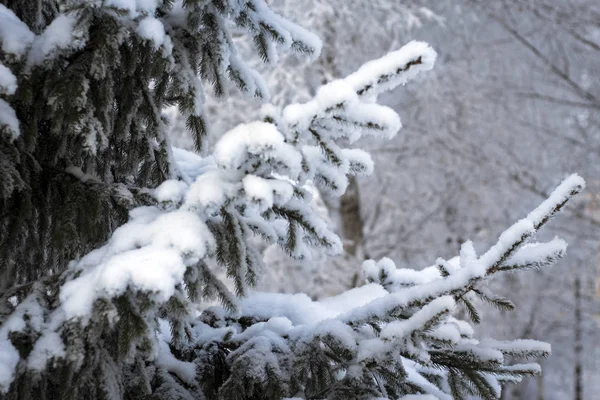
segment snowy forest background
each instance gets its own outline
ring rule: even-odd
[[[352,180],[348,192],[338,201],[322,197],[322,209],[335,225],[345,244],[346,254],[335,259],[324,257],[321,263],[293,263],[275,246],[265,250],[271,267],[260,289],[290,293],[306,292],[316,299],[340,293],[356,285],[362,259],[391,257],[399,267],[427,266],[435,257],[452,257],[467,237],[481,249],[496,239],[506,220],[516,220],[551,191],[557,178],[575,170],[588,181],[586,191],[543,235],[548,238],[559,235],[571,243],[567,256],[551,269],[499,278],[491,283],[498,293],[512,298],[520,312],[503,312],[487,307],[481,336],[494,335],[498,338],[525,337],[549,341],[554,349],[551,358],[542,364],[544,375],[503,391],[503,399],[594,399],[600,388],[600,302],[598,280],[600,257],[600,75],[600,7],[591,0],[504,0],[495,2],[472,0],[436,1],[424,0],[272,0],[270,6],[318,34],[325,44],[317,62],[308,62],[292,55],[271,70],[256,59],[255,65],[267,78],[277,104],[311,99],[320,84],[353,71],[362,64],[412,39],[425,40],[439,52],[436,67],[414,85],[400,88],[385,96],[383,103],[397,109],[403,120],[403,132],[390,142],[364,139],[360,142],[372,155],[376,165],[372,177]],[[213,132],[223,132],[259,114],[260,106],[231,90],[226,101],[208,99]],[[193,140],[186,135],[183,120],[177,122],[172,131],[176,146],[193,149]]]
[[[90,398],[254,399],[259,398],[388,398],[415,399],[480,397],[507,400],[594,400],[600,392],[600,39],[600,5],[594,0],[259,0],[161,1],[147,0],[0,1],[0,399],[53,398],[79,398],[91,388]],[[258,99],[266,89],[245,62],[265,78],[273,107],[265,108]],[[524,338],[550,342],[552,349],[536,341],[507,342],[479,340],[488,337],[500,340]],[[537,364],[517,364],[522,357],[540,363],[544,373],[536,378]],[[335,233],[342,239],[343,254],[331,257],[339,243]],[[560,209],[562,213],[537,235],[537,231]],[[317,38],[268,9],[320,36],[322,44]],[[311,255],[305,262],[289,257]],[[287,293],[279,297],[258,292]]]

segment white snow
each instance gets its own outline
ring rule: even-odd
[[[166,37],[165,28],[161,21],[156,18],[152,17],[146,17],[140,21],[136,31],[141,38],[148,40],[152,42],[155,50],[161,47],[165,42]]]
[[[337,166],[332,165],[325,156],[321,148],[317,146],[303,146],[302,151],[304,157],[309,167],[309,174],[307,174],[310,179],[316,182],[323,180],[327,181],[328,185],[321,185],[322,188],[337,197],[343,195],[347,189],[348,183],[347,175],[350,167],[347,159],[341,159],[341,164]]]
[[[14,371],[20,359],[19,352],[8,339],[9,332],[21,332],[25,330],[28,324],[34,331],[40,331],[43,325],[43,311],[36,298],[35,294],[31,294],[16,306],[16,310],[0,325],[0,392],[5,394],[14,378]],[[45,345],[43,342],[40,346],[42,349]],[[60,352],[60,347],[57,347],[57,351]]]
[[[260,73],[246,66],[242,60],[235,54],[231,52],[229,59],[230,65],[240,76],[246,85],[242,88],[240,88],[247,97],[254,98],[258,91],[262,96],[262,101],[269,101],[270,99],[268,87],[265,81]]]
[[[510,257],[506,260],[505,265],[513,266],[521,266],[530,265],[537,266],[547,260],[555,260],[561,257],[565,254],[567,248],[567,244],[563,239],[555,238],[551,241],[546,243],[531,243],[527,244],[522,247]]]
[[[154,207],[142,207],[132,211],[130,221],[116,230],[107,245],[112,253],[121,252],[142,247],[172,248],[188,255],[194,254],[199,258],[209,253],[214,246],[214,239],[205,224],[193,213],[181,210],[165,213],[158,212]]]
[[[264,210],[272,207],[274,202],[274,191],[269,182],[270,181],[254,175],[248,175],[242,180],[244,191],[250,200],[256,202],[260,203],[261,209]]]
[[[352,143],[365,134],[374,135],[376,131],[380,137],[388,139],[393,137],[401,127],[400,117],[391,108],[375,104],[364,103],[358,96],[356,92],[346,78],[334,81],[322,87],[313,100],[302,104],[292,104],[285,107],[282,113],[283,120],[292,131],[306,131],[316,122],[331,131],[332,137],[348,137]],[[338,118],[347,122],[339,126]],[[366,129],[369,125],[373,128]]]
[[[526,364],[517,364],[504,367],[508,371],[528,371],[534,374],[540,374],[541,372],[541,367],[539,364],[535,363],[528,363]]]
[[[346,81],[358,92],[362,90],[361,96],[366,96],[374,98],[379,94],[404,84],[408,81],[416,76],[419,72],[432,69],[437,56],[436,52],[425,42],[413,41],[405,45],[401,49],[389,53],[385,56],[379,59],[368,62],[361,67],[354,73],[346,78]],[[407,70],[405,70],[409,63],[417,61],[420,58],[420,64],[413,65]]]
[[[439,326],[434,330],[428,334],[431,337],[448,342],[455,344],[459,342],[461,338],[461,334],[456,325],[452,324],[444,324]]]
[[[34,330],[38,331],[42,328],[43,322],[43,310],[36,298],[35,294],[31,294],[20,303],[18,305],[15,311],[11,314],[9,318],[5,320],[1,328],[7,332],[22,332],[28,324]],[[25,318],[27,319],[27,323],[25,322]]]
[[[436,56],[434,51],[426,44],[421,42],[411,42],[399,50],[366,64],[355,73],[346,78],[333,81],[321,87],[312,100],[300,104],[290,104],[283,109],[280,118],[276,109],[270,108],[264,111],[275,120],[289,142],[294,143],[298,142],[304,159],[305,172],[300,179],[307,181],[312,180],[322,189],[334,196],[341,196],[346,190],[348,184],[347,175],[367,175],[372,172],[373,163],[368,153],[355,149],[341,149],[335,141],[346,138],[351,144],[367,134],[387,139],[392,138],[402,127],[400,119],[396,112],[390,108],[369,102],[378,94],[405,83],[419,72],[432,68]]]
[[[300,325],[320,323],[327,319],[335,318],[343,313],[365,304],[377,298],[384,296],[389,293],[378,284],[369,284],[361,287],[352,289],[341,294],[318,301],[314,301],[304,294],[298,294],[290,295],[286,294],[253,292],[246,298],[242,300],[240,305],[242,316],[254,316],[266,320],[277,317],[284,317],[289,320],[295,325]]]
[[[10,95],[14,94],[17,88],[17,80],[12,71],[2,64],[0,62],[0,94],[6,94]]]
[[[104,0],[104,5],[107,6],[116,8],[121,10],[125,10],[129,12],[129,17],[133,19],[134,18],[141,14],[144,15],[154,14],[158,5],[158,0]]]
[[[6,126],[11,134],[13,139],[17,138],[20,134],[20,124],[15,112],[13,108],[4,100],[0,98],[0,126]]]
[[[311,57],[314,59],[319,56],[322,48],[322,42],[317,36],[301,27],[292,23],[274,12],[262,1],[252,1],[252,5],[256,12],[245,10],[248,16],[256,26],[264,25],[276,31],[282,36],[282,41],[277,45],[284,50],[288,49],[296,43],[300,42],[305,44],[311,51]],[[232,3],[234,15],[240,11],[240,4]]]
[[[26,24],[19,19],[15,14],[4,5],[0,4],[0,41],[2,44],[2,51],[19,57],[25,55],[35,38],[35,36],[29,29]]]
[[[366,152],[360,149],[343,149],[342,152],[343,156],[348,160],[350,170],[354,172],[352,173],[357,176],[363,176],[370,175],[373,171],[374,167],[374,163],[369,153]]]
[[[518,355],[522,353],[535,352],[549,355],[551,352],[551,346],[549,343],[528,339],[520,339],[508,341],[500,341],[487,338],[480,341],[480,345],[483,347],[487,347],[499,350],[510,355]]]
[[[173,157],[181,173],[185,175],[186,180],[193,181],[201,175],[209,171],[217,169],[213,156],[204,158],[193,152],[178,148],[173,148]]]
[[[375,136],[382,139],[392,139],[402,127],[401,119],[397,113],[391,108],[384,106],[362,102],[357,102],[347,107],[347,119],[357,124],[367,125],[371,124],[378,127],[378,129],[364,129],[362,132],[367,135]],[[356,134],[351,137],[351,142],[355,140]]]
[[[319,304],[334,312],[338,315],[347,311],[364,305],[374,299],[382,297],[389,293],[380,285],[373,283],[367,284],[360,287],[348,290],[336,296],[326,298],[319,301]]]
[[[408,376],[408,380],[412,383],[422,388],[424,392],[428,393],[438,400],[453,400],[451,396],[443,392],[436,386],[431,383],[421,375],[418,373],[419,366],[415,363],[407,359],[402,359]]]
[[[274,204],[282,205],[287,203],[291,201],[294,194],[294,187],[292,183],[287,179],[276,174],[273,174],[273,177],[278,179],[269,180],[269,184],[274,193]]]
[[[450,296],[443,296],[436,299],[427,304],[415,313],[407,320],[395,321],[385,325],[381,332],[381,337],[388,340],[407,337],[416,330],[422,327],[433,318],[440,313],[451,313],[455,307],[455,300]]]
[[[462,351],[470,354],[483,361],[487,361],[500,364],[504,363],[504,356],[501,351],[497,350],[493,348],[481,346],[476,340],[471,341],[465,341],[454,348],[458,351]]]
[[[316,321],[320,321],[335,316],[335,312],[327,309],[312,301],[309,297],[304,294],[300,294],[290,295],[274,293],[252,293],[240,303],[240,311],[242,316],[253,316],[267,320],[274,317],[285,317],[296,325],[309,324]]]
[[[358,101],[358,96],[353,88],[344,80],[340,79],[331,82],[324,85],[319,88],[314,99],[319,109],[324,111],[330,108],[332,108],[346,102],[350,103]]]
[[[435,271],[430,267],[424,275],[406,270],[397,270],[391,260],[385,259],[378,264],[371,261],[364,262],[365,273],[369,281],[379,281],[381,270],[388,278],[382,284],[395,292],[387,296],[375,300],[364,306],[355,309],[341,317],[348,323],[363,323],[370,320],[385,318],[392,310],[403,309],[417,303],[448,294],[454,291],[466,288],[472,280],[484,279],[490,268],[500,261],[503,255],[525,236],[529,236],[534,232],[533,223],[526,218],[516,223],[500,235],[498,242],[483,255],[477,259],[472,245],[467,243],[463,248],[460,255],[466,258],[460,261],[461,268],[453,270],[449,277],[442,279],[437,271],[437,280]],[[549,245],[543,246],[545,250],[548,246],[552,250],[561,249],[563,244],[558,240]]]
[[[20,359],[19,353],[16,349],[6,337],[0,337],[0,393],[6,393],[14,379],[14,371]]]
[[[152,191],[152,196],[162,203],[164,202],[168,202],[179,203],[183,199],[187,191],[188,185],[184,182],[179,180],[171,179],[165,181]]]
[[[53,358],[63,358],[66,354],[64,344],[59,334],[51,330],[45,330],[42,336],[36,341],[33,349],[29,355],[27,362],[29,368],[35,371],[41,371],[46,368],[47,362]]]
[[[301,156],[295,148],[285,142],[284,138],[274,125],[262,122],[253,122],[240,125],[226,133],[216,144],[214,154],[215,160],[220,167],[228,171],[246,170],[250,172],[255,169],[251,163],[262,160],[269,161],[274,165],[281,164],[284,169],[273,171],[294,179],[301,172]]]
[[[159,339],[158,342],[158,354],[156,360],[156,365],[176,375],[185,382],[189,384],[193,384],[196,376],[196,364],[179,360],[172,354],[167,343]]]
[[[585,188],[585,180],[577,174],[572,174],[564,180],[560,184],[543,203],[530,213],[528,214],[527,219],[533,222],[536,227],[541,223],[543,219],[551,214],[556,207],[572,197],[573,193],[577,193]]]
[[[208,213],[212,210],[217,210],[230,198],[234,196],[238,189],[238,185],[229,182],[223,172],[218,170],[209,171],[199,176],[191,186],[186,195],[185,200],[185,205],[191,209],[201,209]]]
[[[477,255],[472,241],[467,241],[461,245],[460,252],[459,260],[461,268],[465,268],[477,261]]]
[[[471,265],[479,264],[481,268],[487,269],[499,262],[504,254],[523,238],[531,236],[535,231],[533,222],[528,219],[521,219],[501,234],[497,243],[481,256],[479,260]]]
[[[158,302],[165,302],[174,294],[175,286],[181,282],[187,266],[197,261],[213,251],[215,245],[213,236],[196,214],[184,211],[176,211],[164,213],[153,207],[141,207],[132,211],[131,220],[116,230],[107,244],[103,247],[90,253],[72,267],[76,270],[82,270],[81,276],[63,285],[60,292],[61,305],[67,319],[77,317],[86,318],[90,313],[95,299],[103,297],[113,297],[123,293],[130,284],[138,290],[150,292]]]
[[[75,16],[60,14],[48,25],[41,35],[36,38],[31,49],[28,54],[28,65],[40,65],[50,56],[55,54],[58,50],[62,50],[77,46],[81,44],[74,38],[74,29],[77,21]]]
[[[374,282],[378,282],[380,278],[380,274],[384,274],[386,278],[382,283],[392,292],[396,291],[404,287],[422,284],[441,278],[439,271],[435,266],[426,268],[420,271],[407,268],[397,268],[391,259],[385,257],[378,261],[372,260],[365,260],[362,265],[364,275],[368,281]]]
[[[159,4],[159,0],[135,0],[136,9],[141,13],[146,14],[153,14],[156,10]]]
[[[448,319],[448,323],[455,327],[457,329],[461,336],[465,336],[470,338],[473,337],[474,333],[475,333],[473,327],[467,322],[453,317],[449,317]]]

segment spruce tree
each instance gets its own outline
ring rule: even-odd
[[[302,295],[259,294],[251,291],[265,268],[256,239],[280,245],[292,258],[309,259],[316,251],[336,254],[342,243],[312,208],[308,181],[334,197],[344,194],[349,176],[368,175],[374,166],[367,152],[349,146],[366,135],[387,139],[402,127],[397,113],[377,103],[378,95],[402,85],[421,72],[432,68],[437,54],[425,43],[415,42],[361,67],[356,73],[323,86],[311,101],[279,108],[264,106],[262,120],[243,124],[222,135],[212,149],[205,148],[209,119],[203,112],[204,86],[220,97],[233,85],[249,96],[268,101],[268,91],[259,75],[244,64],[231,39],[231,30],[241,30],[251,37],[257,54],[267,63],[276,63],[279,50],[317,56],[322,46],[316,37],[271,11],[264,0],[25,0],[0,0],[0,397],[8,399],[322,399],[461,399],[471,395],[487,399],[499,399],[502,384],[539,373],[538,364],[520,364],[516,360],[548,356],[549,345],[529,340],[510,342],[476,339],[472,325],[455,317],[457,308],[464,307],[474,324],[480,321],[476,303],[479,299],[503,309],[513,309],[512,303],[485,290],[486,279],[498,273],[549,265],[565,253],[566,245],[561,239],[535,244],[532,236],[585,185],[576,174],[566,179],[542,205],[506,231],[490,249],[479,257],[470,242],[465,242],[457,259],[441,260],[420,272],[398,268],[388,259],[363,264],[367,285],[317,303]],[[170,147],[164,107],[177,105],[203,156]]]

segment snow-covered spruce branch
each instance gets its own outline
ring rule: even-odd
[[[502,234],[496,244],[480,257],[475,254],[471,244],[467,242],[458,257],[448,261],[438,260],[437,264],[420,271],[396,268],[391,260],[368,261],[363,265],[368,284],[335,297],[314,302],[302,295],[253,294],[241,301],[240,315],[229,314],[218,308],[207,310],[193,328],[200,339],[193,344],[205,357],[219,343],[221,355],[232,362],[231,376],[223,376],[223,390],[230,395],[242,389],[242,385],[252,382],[252,394],[281,393],[307,399],[380,398],[398,399],[410,394],[435,399],[461,399],[470,394],[487,399],[499,399],[503,383],[520,381],[523,377],[537,375],[541,371],[537,363],[507,363],[523,360],[547,357],[551,351],[548,344],[532,340],[498,341],[490,339],[476,340],[471,324],[453,317],[456,306],[471,294],[477,292],[497,306],[506,308],[508,300],[493,297],[483,286],[484,281],[493,274],[509,268],[490,268],[497,265],[520,269],[549,265],[564,254],[567,244],[558,238],[546,243],[524,243],[535,232],[536,221],[547,221],[567,200],[584,188],[584,181],[574,174],[564,181],[542,205]]]
[[[205,311],[199,321],[191,320],[186,330],[187,340],[176,339],[175,332],[159,340],[158,364],[184,381],[190,391],[194,386],[194,369],[201,369],[204,382],[220,383],[217,388],[203,387],[204,391],[218,390],[227,398],[232,398],[251,381],[254,395],[272,398],[301,393],[302,398],[349,398],[350,393],[391,398],[409,394],[429,394],[439,399],[461,398],[468,391],[484,398],[498,398],[501,383],[514,381],[539,372],[537,364],[506,365],[504,357],[509,355],[512,360],[544,357],[549,354],[549,346],[535,341],[500,342],[491,340],[476,341],[470,324],[452,317],[457,298],[472,290],[489,275],[490,267],[504,258],[504,265],[538,266],[564,254],[566,244],[559,239],[543,244],[523,244],[526,223],[520,221],[501,235],[497,244],[478,259],[469,244],[464,245],[459,257],[419,271],[396,269],[391,261],[366,262],[364,268],[369,284],[336,297],[313,303],[303,295],[253,294],[240,301],[238,315],[216,308]],[[582,189],[584,184],[580,177],[572,176],[561,184],[549,199],[527,217],[531,226],[538,215],[546,220],[553,215],[557,207]],[[230,366],[224,370],[211,369],[207,366],[220,357]],[[178,360],[161,340],[180,344]],[[23,302],[22,311],[34,316],[35,301]],[[173,312],[172,297],[166,308]],[[203,277],[204,285],[211,281]],[[204,266],[204,273],[212,274]]]
[[[464,243],[459,256],[449,261],[438,259],[435,266],[417,272],[413,270],[396,270],[386,262],[376,265],[371,262],[366,263],[368,281],[380,283],[388,290],[399,294],[386,300],[383,308],[376,304],[371,306],[375,309],[372,313],[366,308],[362,314],[353,314],[347,317],[346,322],[356,326],[374,320],[378,320],[400,316],[406,310],[426,304],[436,298],[449,295],[458,300],[464,300],[465,295],[474,290],[485,296],[477,287],[483,280],[497,272],[548,266],[554,263],[565,254],[567,245],[565,241],[557,238],[547,243],[524,243],[530,238],[551,218],[560,210],[569,199],[581,191],[585,185],[584,180],[577,175],[572,175],[559,185],[548,199],[526,217],[513,225],[500,235],[498,242],[478,258],[471,242]]]
[[[130,208],[151,203],[145,193],[168,179],[185,179],[174,159],[165,116],[160,113],[166,107],[175,106],[186,119],[197,148],[206,150],[208,123],[204,110],[204,91],[211,86],[217,95],[223,94],[223,84],[228,81],[247,96],[269,99],[269,92],[261,76],[240,56],[232,39],[231,31],[243,32],[255,41],[255,51],[267,55],[273,63],[279,53],[287,51],[317,57],[322,45],[318,37],[272,11],[263,0],[168,1],[164,0],[65,0],[47,1],[25,0],[0,4],[0,193],[0,231],[1,241],[0,324],[4,322],[25,297],[22,290],[7,303],[4,291],[15,293],[10,287],[30,288],[51,274],[58,278],[73,260],[105,244],[115,229],[126,222]],[[12,377],[13,360],[0,363],[9,373],[1,374],[2,388]],[[50,304],[57,305],[58,286],[54,283],[47,291]],[[37,333],[18,338],[32,345]],[[86,182],[75,183],[70,174]],[[40,387],[55,387],[45,382]]]
[[[113,328],[120,333],[115,344],[122,358],[155,359],[157,316],[171,323],[172,332],[171,344],[190,342],[189,325],[198,301],[218,299],[229,309],[235,311],[238,301],[206,263],[215,263],[225,268],[238,296],[246,296],[265,266],[251,238],[257,235],[272,243],[279,243],[292,257],[307,258],[318,248],[333,254],[341,250],[340,240],[312,210],[311,195],[303,185],[311,180],[339,195],[344,192],[349,174],[369,173],[373,168],[369,154],[357,149],[341,149],[334,141],[343,137],[355,140],[366,134],[376,134],[385,138],[393,136],[400,127],[399,116],[389,108],[368,102],[365,96],[359,97],[353,83],[368,84],[375,94],[404,83],[418,71],[432,68],[436,53],[425,43],[412,42],[400,50],[368,65],[349,77],[324,86],[312,102],[288,106],[284,110],[266,109],[265,121],[240,125],[223,136],[216,145],[212,156],[204,159],[190,153],[173,149],[169,156],[175,161],[181,180],[167,180],[152,192],[158,206],[139,207],[132,210],[128,222],[116,230],[106,245],[91,252],[71,265],[62,277],[57,306],[47,311],[39,292],[33,293],[15,309],[0,331],[0,338],[7,360],[1,384],[6,391],[16,375],[23,379],[30,371],[41,372],[48,364],[69,365],[77,370],[81,368],[81,355],[88,349],[97,357],[107,352],[97,340],[92,346],[80,337],[91,330],[99,337],[111,337]],[[33,351],[21,357],[10,338],[34,338]]]

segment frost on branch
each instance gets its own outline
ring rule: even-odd
[[[530,243],[533,234],[584,186],[580,177],[571,177],[537,210],[507,230],[489,250],[479,257],[470,242],[465,243],[457,260],[437,260],[436,265],[419,272],[397,269],[389,259],[364,264],[369,284],[317,303],[305,296],[252,293],[264,267],[257,239],[280,246],[292,257],[308,260],[315,251],[334,254],[341,250],[340,240],[312,208],[308,182],[335,196],[344,193],[349,175],[370,174],[374,165],[366,151],[345,147],[368,135],[387,140],[402,127],[397,113],[376,103],[377,97],[433,66],[435,52],[425,43],[415,42],[367,64],[348,77],[324,85],[311,101],[278,109],[266,106],[263,120],[240,125],[222,136],[211,155],[202,157],[170,147],[161,108],[178,104],[200,146],[207,125],[202,112],[203,82],[210,82],[219,96],[228,78],[248,95],[267,98],[266,90],[255,72],[244,66],[234,48],[228,27],[231,23],[251,34],[258,52],[266,62],[275,62],[279,48],[317,55],[321,44],[313,36],[273,13],[263,0],[162,2],[110,0],[99,5],[73,0],[75,5],[29,35],[4,7],[0,13],[28,42],[22,47],[10,41],[10,56],[2,56],[2,96],[22,95],[29,103],[11,102],[9,108],[24,116],[32,109],[53,117],[47,121],[34,112],[31,120],[17,120],[28,128],[12,134],[17,147],[46,154],[42,142],[36,142],[39,128],[64,140],[49,151],[58,160],[51,173],[66,175],[80,197],[99,185],[111,195],[99,198],[102,205],[124,202],[128,212],[101,232],[113,232],[108,241],[96,236],[97,249],[87,243],[67,255],[52,253],[47,257],[58,262],[71,254],[74,259],[65,271],[55,264],[22,295],[19,287],[0,328],[0,391],[16,399],[40,390],[45,398],[118,398],[125,397],[257,399],[305,398],[316,399],[378,398],[463,398],[469,394],[498,399],[502,383],[538,373],[538,364],[511,364],[505,359],[538,358],[550,353],[547,345],[534,341],[502,342],[475,339],[473,326],[453,315],[458,307],[466,307],[474,323],[480,319],[473,301],[477,298],[508,309],[513,304],[486,291],[482,283],[493,274],[507,270],[547,266],[565,253],[565,243],[559,239],[543,244]],[[31,71],[33,76],[56,75],[42,107],[28,93],[37,84],[21,71]],[[79,240],[75,228],[65,240]],[[0,28],[4,47],[8,31]],[[86,205],[98,199],[88,194]],[[65,218],[71,228],[78,222]]]
[[[370,155],[358,149],[342,148],[338,143],[342,138],[352,142],[366,134],[390,139],[400,128],[400,118],[389,108],[369,102],[351,86],[357,74],[325,85],[311,102],[291,105],[282,110],[266,107],[264,120],[241,125],[226,133],[216,144],[212,156],[204,158],[179,150],[168,150],[179,172],[180,179],[168,179],[153,190],[141,189],[137,193],[148,205],[132,209],[127,222],[116,230],[106,244],[72,263],[67,271],[59,277],[58,302],[43,314],[42,321],[34,326],[22,321],[25,328],[4,327],[0,339],[8,354],[17,354],[15,335],[34,339],[34,362],[10,357],[2,385],[3,390],[22,383],[32,371],[40,372],[42,366],[81,370],[91,358],[138,365],[148,360],[156,360],[156,367],[172,372],[192,387],[201,386],[202,380],[190,383],[189,364],[178,365],[172,357],[188,364],[189,346],[212,330],[195,331],[197,310],[201,301],[220,301],[224,309],[217,315],[242,316],[244,307],[239,299],[248,295],[265,267],[255,241],[257,236],[271,244],[278,244],[292,257],[308,259],[316,250],[336,255],[341,249],[341,241],[312,208],[311,193],[305,186],[311,182],[339,196],[345,191],[348,175],[369,174],[373,167]],[[423,53],[415,53],[415,42],[405,48],[390,54],[360,72],[360,78],[374,87],[381,83],[386,91],[404,82],[428,59],[428,69],[436,55],[428,45],[418,44]],[[263,361],[243,354],[246,349],[255,349],[260,354],[268,354],[271,346],[261,338],[230,353],[231,359]],[[155,332],[162,331],[159,321],[165,321],[171,330],[166,348]],[[105,379],[123,379],[113,366],[107,366],[102,373]],[[232,285],[227,285],[220,278],[218,268],[223,268]],[[281,394],[278,381],[269,381],[269,389]],[[331,326],[343,326],[351,339],[351,327],[338,320]],[[18,305],[16,315],[26,315],[22,303]],[[321,335],[330,336],[327,324],[322,327]],[[161,38],[142,33],[156,44]],[[80,180],[84,183],[97,184],[95,179]],[[78,169],[77,179],[88,173]],[[223,391],[235,390],[232,386],[225,384]],[[85,339],[90,331],[95,333],[93,338]],[[265,368],[270,368],[270,360],[265,360]],[[228,333],[219,330],[222,339]],[[199,369],[209,367],[198,362]],[[177,351],[170,355],[167,348]],[[113,350],[118,357],[108,355]],[[69,173],[77,168],[67,167]]]
[[[231,375],[221,377],[224,381],[222,388],[228,398],[243,389],[242,382],[254,382],[250,389],[244,388],[251,396],[271,398],[272,393],[309,399],[383,398],[388,399],[420,398],[450,400],[475,396],[486,399],[500,399],[502,385],[540,374],[540,367],[535,361],[550,355],[550,344],[532,340],[498,341],[491,339],[476,339],[473,324],[478,322],[475,300],[479,299],[503,309],[513,308],[509,300],[495,296],[486,289],[486,281],[494,274],[510,270],[549,266],[566,251],[566,243],[558,238],[546,243],[531,243],[532,235],[548,220],[574,195],[583,189],[584,181],[575,174],[564,181],[546,201],[525,219],[518,222],[501,234],[496,244],[478,257],[469,241],[464,244],[459,256],[448,261],[439,259],[435,265],[421,270],[397,269],[391,260],[367,261],[363,266],[367,285],[315,303],[303,295],[253,294],[240,302],[240,316],[217,309],[206,310],[194,330],[202,333],[202,339],[194,343],[209,352],[216,341],[223,349],[221,354],[231,363]],[[458,319],[455,312],[460,306],[469,310],[471,322]],[[208,326],[212,327],[214,335],[207,335]]]
[[[316,36],[272,11],[264,0],[190,0],[64,0],[48,1],[25,0],[0,3],[0,200],[2,208],[0,230],[5,238],[1,264],[29,271],[20,275],[7,273],[17,286],[66,269],[68,262],[102,245],[116,228],[126,222],[129,209],[151,203],[146,191],[169,179],[183,179],[183,174],[174,160],[164,108],[175,107],[185,118],[198,150],[207,151],[206,137],[210,124],[204,112],[204,97],[207,90],[221,97],[227,87],[237,88],[248,96],[268,101],[269,91],[261,76],[249,67],[232,40],[233,32],[254,38],[255,50],[274,62],[281,52],[293,52],[312,58],[320,54],[321,42]],[[23,248],[38,248],[41,243],[48,243],[46,255],[27,255],[28,261],[22,264]],[[67,172],[78,169],[91,178],[74,183]]]

